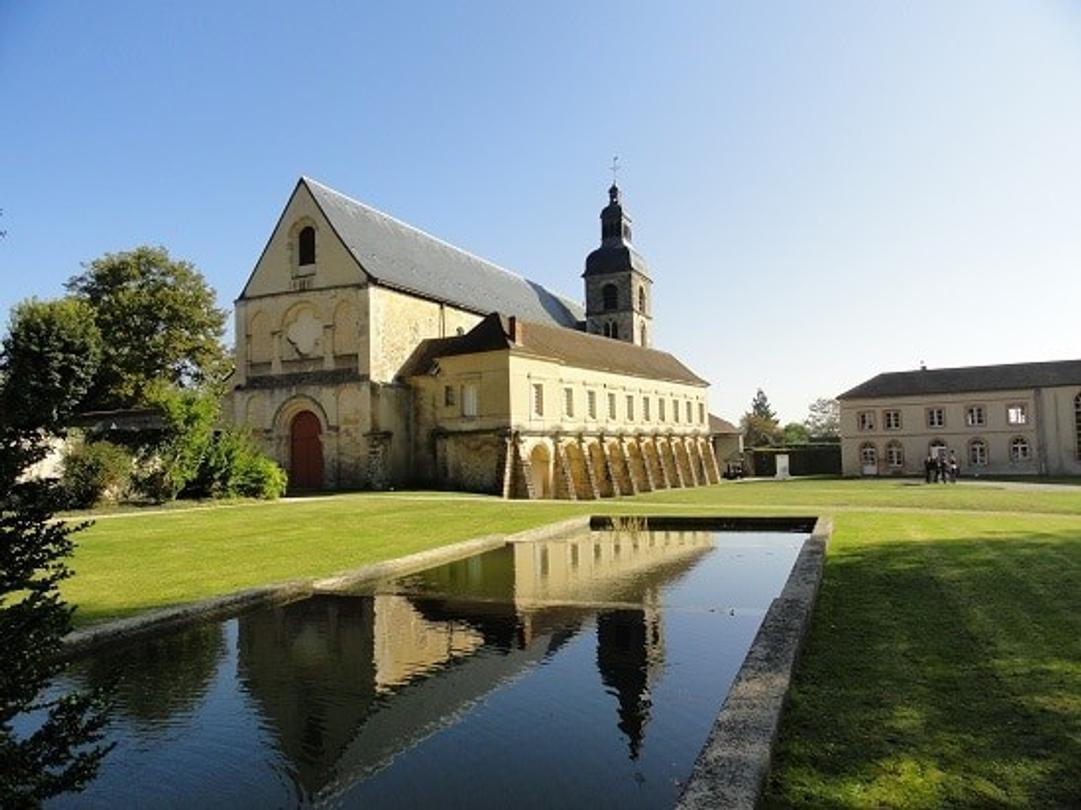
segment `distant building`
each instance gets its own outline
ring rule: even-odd
[[[303,489],[425,486],[495,493],[510,497],[592,498],[716,482],[720,473],[709,445],[708,384],[670,354],[652,349],[651,283],[646,263],[630,244],[630,223],[614,184],[601,215],[601,244],[585,259],[585,307],[313,181],[300,179],[236,304],[236,370],[228,409],[235,423],[248,425],[266,449],[288,470],[292,486]]]
[[[743,437],[738,427],[726,420],[713,414],[709,414],[710,440],[719,465],[724,469],[728,463],[741,461],[743,452]]]
[[[954,451],[965,475],[1081,475],[1081,360],[1062,361],[883,373],[841,394],[842,469],[845,475],[923,475],[925,457]]]

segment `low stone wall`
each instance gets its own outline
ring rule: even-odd
[[[734,681],[677,806],[682,810],[704,810],[708,808],[754,808],[758,802],[771,766],[773,751],[799,653],[808,630],[822,575],[828,541],[832,531],[832,521],[823,517],[817,521],[812,534],[804,544],[780,596],[773,601]]]

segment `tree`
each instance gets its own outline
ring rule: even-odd
[[[803,424],[795,422],[790,422],[783,427],[783,441],[786,446],[792,446],[808,444],[810,441],[810,436],[808,430]]]
[[[142,246],[129,251],[105,255],[85,265],[84,272],[71,278],[65,285],[71,294],[91,307],[103,340],[102,362],[97,379],[84,405],[91,410],[143,405],[154,382],[161,380],[180,386],[191,386],[222,378],[228,363],[222,341],[226,314],[215,306],[215,293],[191,262],[171,259],[166,248]]]
[[[0,349],[0,400],[5,406],[0,411],[0,650],[4,650],[0,673],[0,807],[33,806],[58,793],[83,787],[93,776],[108,748],[100,745],[105,716],[99,693],[71,693],[53,697],[38,697],[64,666],[58,659],[63,636],[70,631],[72,609],[61,601],[57,585],[71,574],[65,562],[73,549],[72,534],[83,527],[52,520],[61,498],[56,481],[24,478],[25,471],[46,454],[43,438],[59,432],[85,388],[93,364],[80,362],[75,347],[92,347],[94,331],[87,326],[77,306],[31,302],[16,308],[10,332]],[[13,719],[32,710],[42,713],[42,723],[27,734],[15,734]]]
[[[147,391],[147,402],[161,412],[165,427],[159,440],[146,450],[150,456],[156,459],[156,468],[144,485],[149,494],[161,500],[173,500],[195,479],[211,445],[214,428],[220,417],[220,392],[213,387],[183,389],[176,386],[158,382]]]
[[[809,414],[804,424],[812,438],[840,438],[840,405],[836,399],[826,398],[818,398],[809,405]]]
[[[776,422],[776,414],[770,405],[767,397],[763,390],[758,388],[751,404],[751,413],[756,416]]]
[[[89,389],[97,372],[101,356],[101,335],[94,321],[93,311],[86,303],[71,299],[44,301],[30,299],[13,307],[8,333],[3,340],[0,356],[0,373],[4,380],[1,403],[6,417],[14,425],[34,425],[57,426]]]

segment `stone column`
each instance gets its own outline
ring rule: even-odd
[[[556,435],[552,437],[553,451],[552,455],[553,463],[553,494],[557,500],[560,496],[555,482],[560,482],[565,490],[569,500],[577,500],[577,494],[572,475],[570,471],[565,452],[562,446],[560,437]]]
[[[644,472],[646,491],[654,491],[658,488],[655,483],[654,477],[644,450],[640,437],[635,437],[627,441],[632,442],[637,447],[642,466]]]
[[[665,489],[670,489],[672,486],[666,465],[663,456],[663,450],[660,446],[658,437],[654,434],[651,438],[651,442],[656,460],[660,471],[661,483]]]
[[[693,440],[685,438],[681,441],[688,460],[693,486],[697,487],[701,485],[698,469],[699,464],[696,464],[694,457],[694,445]]]
[[[688,487],[680,462],[678,454],[676,452],[676,438],[673,434],[669,434],[667,441],[673,464],[676,474],[676,480],[678,487],[683,488]]]
[[[505,444],[503,464],[503,475],[502,498],[507,499],[512,498],[514,493],[513,487],[514,479],[515,461],[517,446],[517,435],[509,432],[505,439]]]

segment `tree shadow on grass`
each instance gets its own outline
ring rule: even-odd
[[[990,534],[966,539],[905,541],[859,546],[830,557],[812,630],[800,664],[765,802],[766,807],[1081,807],[1081,649],[1081,539],[1052,534],[1007,537]]]

